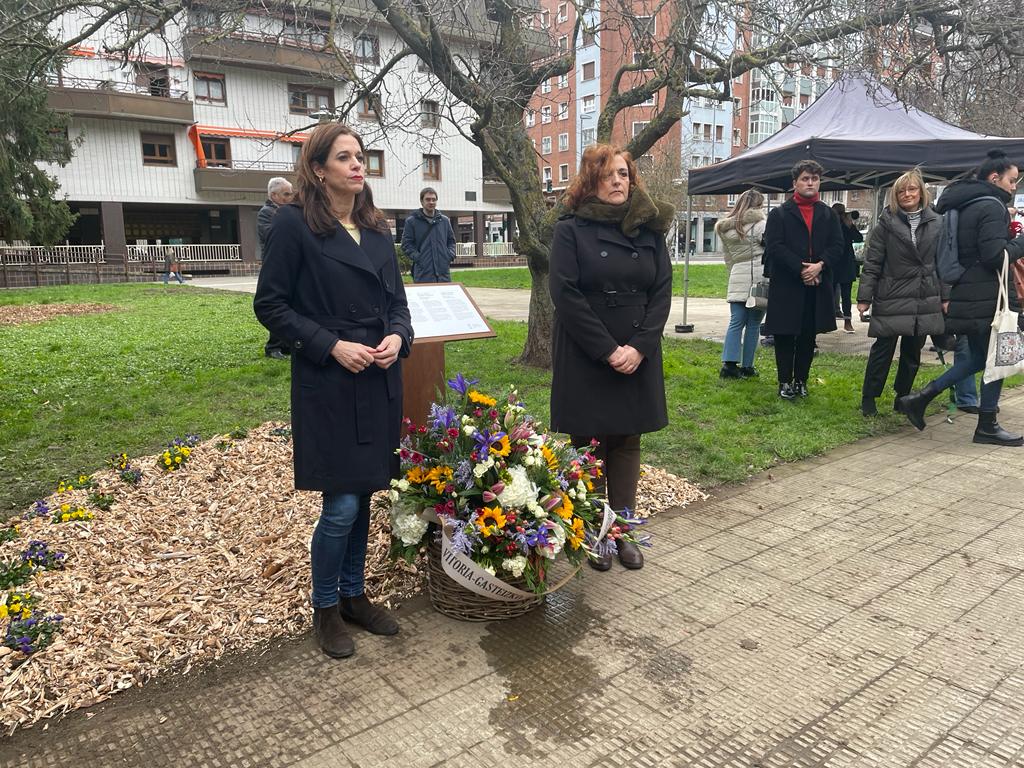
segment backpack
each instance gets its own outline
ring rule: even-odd
[[[992,200],[998,202],[1001,208],[1005,207],[1003,201],[994,196],[988,195],[978,197],[968,201],[959,209],[954,208],[941,215],[941,225],[935,259],[938,276],[943,283],[956,284],[966,271],[966,267],[959,261],[958,228],[959,214],[972,204],[985,200]]]

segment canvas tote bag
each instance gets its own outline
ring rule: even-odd
[[[983,381],[987,383],[1005,378],[1017,373],[1024,372],[1024,337],[1018,329],[1017,313],[1010,311],[1007,288],[1009,273],[1009,256],[1004,250],[1004,262],[999,274],[999,291],[996,310],[993,320]]]

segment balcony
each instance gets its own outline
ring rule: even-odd
[[[184,47],[186,59],[284,72],[310,78],[339,78],[346,72],[336,53],[314,45],[310,40],[294,38],[284,35],[280,36],[236,33],[225,34],[221,31],[213,30],[193,29],[184,35]],[[339,55],[349,58],[347,53]]]
[[[188,125],[194,122],[193,105],[186,92],[156,84],[144,85],[134,83],[63,76],[51,82],[48,94],[48,106],[56,111],[67,112],[77,116],[102,117]]]
[[[206,167],[195,167],[194,172],[195,189],[200,192],[257,192],[265,194],[269,180],[274,177],[283,177],[294,180],[294,164],[287,162],[259,161],[209,161]]]

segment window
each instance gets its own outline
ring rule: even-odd
[[[636,121],[632,123],[632,137],[634,138],[638,136],[648,126],[649,122],[647,121]]]
[[[552,171],[551,167],[544,167],[542,173],[543,182],[546,188],[550,187],[552,180]]]
[[[582,112],[585,114],[593,113],[597,109],[596,100],[596,96],[593,95],[583,96],[582,105]]]
[[[558,106],[558,120],[567,120],[569,116],[569,106],[568,102],[561,102]]]
[[[320,112],[332,111],[334,107],[334,96],[333,89],[291,84],[288,86],[289,98],[289,112],[293,114],[301,114],[310,115]]]
[[[564,74],[559,76],[558,81],[558,88],[568,88],[568,74]]]
[[[540,13],[539,18],[539,23],[540,29],[545,29],[549,28],[550,24],[550,15],[549,11],[545,10]]]
[[[291,146],[291,152],[292,160],[293,164],[297,164],[301,156],[302,144],[298,143],[292,143]]]
[[[569,168],[568,164],[559,164],[559,182],[562,183],[567,182],[569,177]]]
[[[168,68],[150,65],[139,62],[135,64],[136,74],[136,84],[139,88],[141,93],[147,93],[152,96],[167,98],[170,94],[170,77]]]
[[[552,88],[550,79],[546,79],[541,82],[540,90],[542,94],[547,94],[551,92]]]
[[[225,77],[223,74],[200,73],[198,71],[195,75],[195,98],[196,102],[210,103],[215,104],[226,104]]]
[[[715,125],[715,140],[718,142],[723,141],[724,137],[724,126],[720,125]]]
[[[533,109],[528,109],[525,114],[525,124],[527,128],[532,128],[535,124],[535,113]]]
[[[327,38],[326,30],[314,24],[304,23],[298,20],[293,19],[284,21],[282,36],[283,41],[297,46],[321,49],[326,46]]]
[[[703,139],[710,142],[712,134],[712,128],[711,124],[702,124],[703,134]]]
[[[370,120],[379,120],[379,103],[377,97],[373,95],[365,96],[359,101],[358,112],[358,116],[363,119]]]
[[[693,136],[695,139],[699,139],[701,135],[701,123],[693,123]]]
[[[378,65],[380,63],[379,44],[379,40],[377,36],[373,35],[359,35],[354,39],[353,48],[353,55],[354,59],[357,63]]]
[[[544,106],[541,110],[541,120],[542,124],[549,124],[552,120],[552,108],[549,106]]]
[[[549,155],[552,151],[552,139],[549,135],[541,138],[541,155]]]
[[[567,3],[560,3],[557,8],[557,23],[563,23],[568,21],[568,14]]]
[[[581,142],[582,148],[585,148],[596,143],[596,129],[592,128],[582,129],[581,134]]]
[[[568,133],[560,133],[558,137],[558,147],[559,151],[567,151],[569,146],[569,137]]]
[[[439,126],[440,118],[439,103],[431,100],[424,100],[420,102],[421,108],[421,126],[435,128]]]
[[[733,135],[732,142],[735,147],[741,146],[741,129],[735,128],[733,131]]]
[[[690,167],[701,167],[701,157],[697,155],[693,155],[690,159]]]
[[[653,93],[653,94],[642,102],[641,102],[636,106],[641,106],[648,107],[657,106],[657,93]]]
[[[632,20],[634,40],[642,40],[646,41],[654,38],[656,34],[656,17],[649,15],[643,16],[635,16]]]
[[[174,135],[169,134],[142,133],[141,138],[143,165],[177,166]]]
[[[380,150],[367,150],[365,153],[365,171],[367,177],[384,177],[384,153]]]
[[[558,50],[561,55],[568,52],[568,36],[560,36],[558,39]]]
[[[584,28],[582,38],[582,44],[584,47],[594,45],[596,41],[594,29],[590,28]]]
[[[201,143],[206,160],[207,167],[231,167],[230,141],[228,139],[214,138],[201,136]]]
[[[422,157],[423,179],[428,180],[441,180],[441,159],[440,155],[428,154],[424,154]]]
[[[737,199],[737,194],[729,194],[727,198],[727,206],[735,206]]]
[[[595,71],[596,67],[594,61],[583,63],[582,72],[582,79],[585,81],[595,79]]]

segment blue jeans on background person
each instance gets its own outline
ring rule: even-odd
[[[727,329],[721,358],[723,362],[736,362],[745,368],[752,368],[757,347],[760,323],[764,316],[764,310],[756,308],[747,308],[743,302],[729,302],[730,312],[730,321]]]
[[[959,407],[978,407],[978,393],[975,374],[971,374],[956,383],[954,388],[955,392],[955,404]],[[966,336],[960,335],[958,339],[954,353],[954,367],[960,359],[970,355]]]
[[[932,383],[942,390],[968,379],[974,388],[974,375],[985,369],[987,358],[990,331],[980,332],[959,337],[966,342],[966,354],[960,353],[960,343],[958,342],[957,353],[954,357],[954,364]],[[979,410],[983,412],[996,412],[1003,382],[1000,380],[983,384],[981,388]]]
[[[312,591],[312,604],[314,608],[323,608],[337,605],[340,597],[354,597],[364,593],[364,574],[369,524],[369,511],[370,495],[324,492],[323,496],[322,513],[313,535],[311,549]]]

